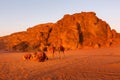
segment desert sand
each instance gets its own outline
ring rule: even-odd
[[[51,54],[47,53],[49,60],[44,62],[30,61],[24,61],[23,62],[22,57],[25,53],[9,52],[5,52],[1,51],[0,56],[0,80],[120,80],[120,47],[119,46],[115,47],[106,48],[92,49],[82,49],[70,51],[66,51],[65,53],[66,53],[64,57],[63,55],[61,60],[57,56],[53,59],[51,56]],[[57,52],[56,53],[57,55]]]

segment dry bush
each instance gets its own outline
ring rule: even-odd
[[[28,51],[29,49],[29,43],[27,42],[22,42],[14,46],[13,47],[12,49],[15,51]]]

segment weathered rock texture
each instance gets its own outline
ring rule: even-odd
[[[9,49],[7,50],[25,51],[32,50],[36,49],[40,47],[46,46],[53,45],[57,47],[61,45],[62,45],[67,49],[73,49],[87,47],[92,47],[96,48],[103,47],[108,47],[114,45],[119,44],[120,40],[120,34],[115,31],[116,30],[111,30],[110,26],[104,21],[103,21],[96,16],[96,13],[92,12],[80,12],[82,13],[77,13],[72,15],[66,14],[68,15],[64,15],[64,17],[60,20],[55,23],[49,23],[37,25],[31,28],[28,28],[27,31],[15,33],[11,34],[11,35],[0,38],[0,44],[1,44],[0,48]]]

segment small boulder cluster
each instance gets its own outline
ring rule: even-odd
[[[23,60],[30,60],[34,61],[43,62],[47,60],[48,60],[48,58],[46,54],[44,53],[46,52],[36,52],[32,54],[28,53],[24,54],[23,56]]]

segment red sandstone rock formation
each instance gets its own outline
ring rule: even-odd
[[[49,23],[37,25],[31,28],[28,28],[27,31],[15,33],[11,34],[11,35],[0,38],[0,44],[4,45],[3,46],[3,48],[10,50],[22,51],[33,50],[39,48],[39,47],[44,45],[45,46],[53,45],[57,47],[62,44],[66,49],[73,49],[85,47],[96,47],[97,44],[97,47],[103,47],[107,46],[108,47],[113,45],[119,43],[120,39],[120,34],[118,34],[115,30],[111,30],[110,26],[104,21],[98,18],[94,12],[80,12],[82,13],[77,13],[72,15],[66,14],[68,15],[64,15],[64,17],[60,20],[55,23]]]

